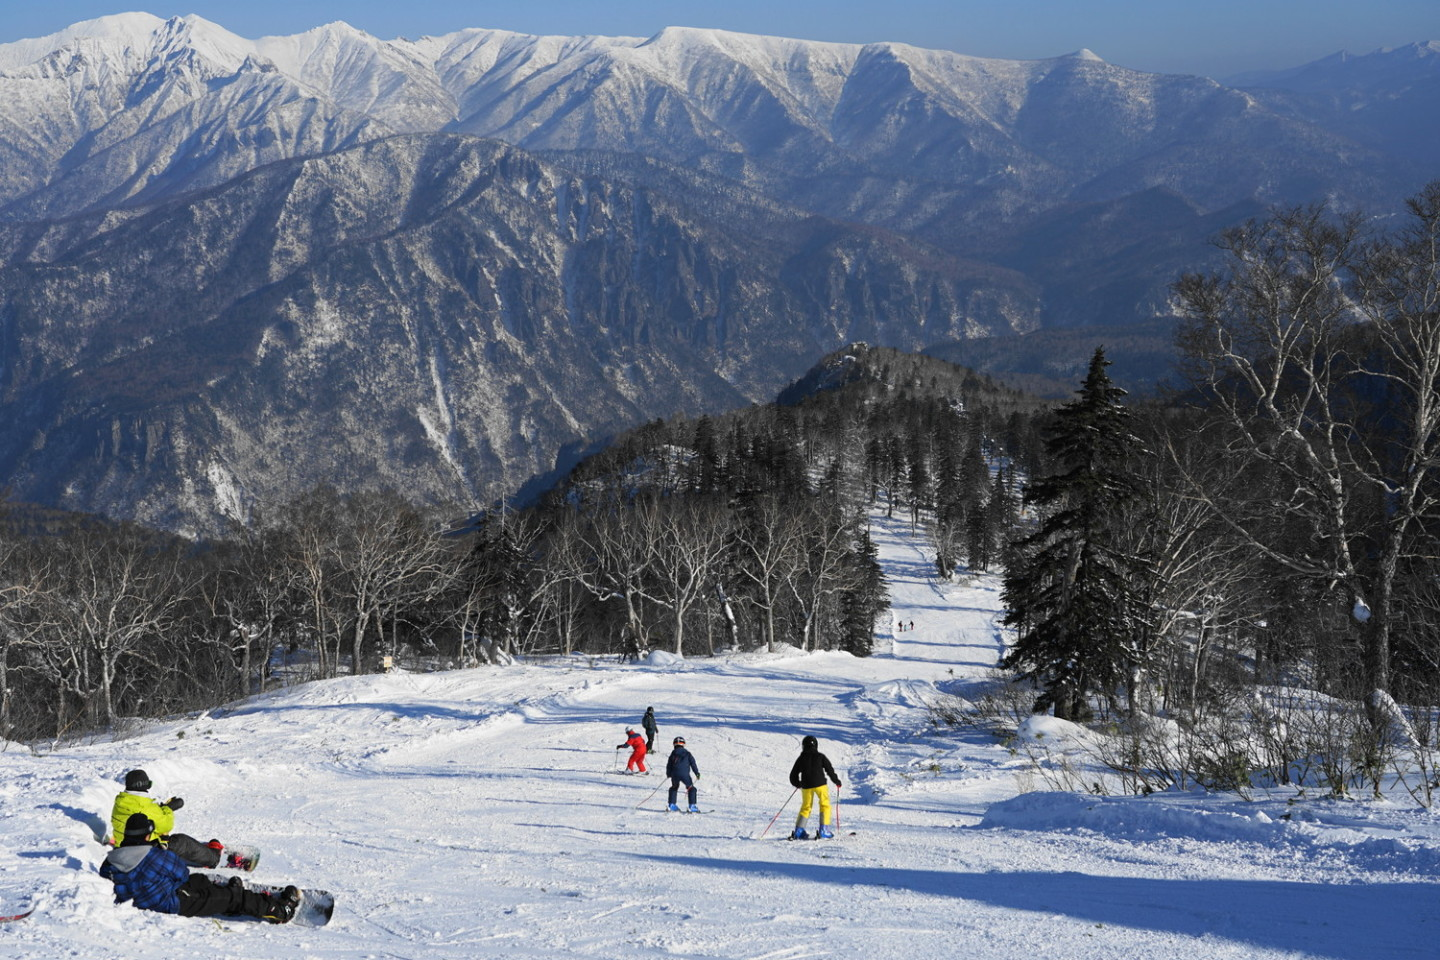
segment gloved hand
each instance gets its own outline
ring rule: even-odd
[[[694,781],[698,783],[700,779],[700,775],[701,774],[698,773],[694,774]]]
[[[623,745],[617,745],[614,749],[619,750],[624,749],[626,745],[622,744]]]
[[[172,797],[166,802],[165,806],[168,806],[172,811],[181,809],[185,803],[181,797]]]
[[[840,788],[842,785],[841,781],[837,779],[835,782],[836,788]]]

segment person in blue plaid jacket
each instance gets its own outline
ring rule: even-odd
[[[225,883],[204,874],[193,874],[177,854],[146,839],[154,830],[154,823],[142,813],[134,813],[126,820],[122,843],[112,850],[100,867],[100,875],[114,884],[116,903],[132,901],[137,908],[185,916],[225,914],[251,916],[274,923],[286,923],[293,917],[300,898],[297,887],[287,886],[277,898],[247,889],[238,876]]]

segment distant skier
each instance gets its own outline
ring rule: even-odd
[[[842,785],[827,757],[818,751],[818,742],[815,737],[806,735],[802,741],[802,752],[795,762],[790,773],[790,781],[793,786],[802,790],[802,804],[791,839],[809,839],[805,828],[815,800],[819,801],[821,824],[817,837],[821,839],[833,838],[833,833],[830,829],[831,808],[826,777],[838,788]]]
[[[632,751],[626,766],[626,773],[649,773],[644,763],[647,750],[644,738],[631,727],[627,727],[625,732],[627,738],[626,742],[616,747],[617,751],[628,746]]]
[[[301,899],[298,888],[288,885],[276,898],[248,889],[237,876],[225,882],[203,874],[193,874],[179,856],[149,838],[157,825],[142,813],[134,813],[128,817],[120,834],[120,844],[109,853],[100,868],[100,875],[114,884],[116,904],[132,901],[137,908],[185,916],[244,915],[279,924],[291,920]]]
[[[658,731],[658,727],[655,719],[653,706],[648,706],[642,720],[642,726],[646,735],[646,747],[647,753],[654,751],[654,741]]]
[[[174,796],[160,804],[147,795],[152,783],[144,770],[134,769],[126,774],[124,791],[117,795],[112,810],[111,824],[113,837],[118,844],[131,815],[138,813],[144,814],[155,826],[155,831],[159,844],[178,855],[187,865],[204,868],[213,868],[218,866],[223,847],[217,840],[203,843],[185,834],[174,832],[174,812],[183,806],[184,800]]]
[[[679,787],[682,783],[687,789],[688,813],[700,813],[697,803],[698,792],[694,783],[701,776],[693,755],[686,749],[684,737],[676,737],[673,741],[673,749],[667,760],[666,775],[671,781],[668,793],[668,810],[678,812],[679,808],[677,803]]]

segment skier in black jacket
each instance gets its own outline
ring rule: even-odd
[[[818,742],[815,737],[806,735],[802,741],[802,752],[793,765],[790,775],[790,784],[802,790],[802,804],[791,839],[809,839],[805,826],[810,816],[814,802],[818,797],[821,823],[817,839],[834,838],[830,828],[831,808],[826,777],[838,787],[842,785],[828,758],[818,750]]]
[[[668,793],[668,811],[679,811],[677,803],[679,786],[683,783],[687,787],[688,805],[688,812],[698,813],[697,798],[697,790],[691,778],[693,773],[694,780],[698,780],[700,775],[696,761],[685,747],[686,740],[682,737],[676,737],[673,741],[673,749],[667,761],[666,775],[671,781]]]

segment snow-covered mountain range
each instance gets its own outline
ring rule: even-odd
[[[1052,60],[1002,61],[892,44],[846,45],[672,27],[651,38],[541,37],[478,29],[418,40],[381,40],[338,22],[295,36],[246,40],[196,16],[166,20],[134,12],[82,23],[49,37],[0,45],[0,121],[10,134],[0,191],[9,218],[70,214],[123,201],[149,201],[216,184],[271,160],[322,153],[389,133],[461,133],[498,139],[531,150],[599,150],[642,154],[720,173],[820,212],[913,227],[931,225],[942,209],[1022,212],[1064,201],[1111,199],[1153,186],[1172,187],[1207,210],[1245,199],[1287,199],[1294,187],[1275,173],[1282,157],[1295,176],[1322,171],[1358,197],[1368,188],[1333,168],[1338,145],[1303,120],[1268,114],[1251,95],[1204,78],[1143,73],[1107,64],[1086,51]],[[1415,83],[1413,66],[1431,44],[1292,71],[1305,88],[1352,88],[1358,76],[1385,90]]]
[[[131,13],[87,21],[48,37],[0,44],[0,344],[0,467],[18,495],[196,530],[307,483],[394,484],[435,500],[483,501],[612,429],[654,416],[766,399],[825,352],[857,337],[910,350],[995,333],[1163,316],[1169,280],[1205,256],[1207,236],[1270,203],[1326,200],[1390,209],[1440,167],[1440,140],[1408,115],[1436,98],[1433,44],[1375,54],[1353,82],[1354,58],[1236,88],[1206,78],[1147,74],[1108,64],[1086,52],[1049,60],[1002,62],[894,44],[844,45],[673,27],[651,38],[539,37],[479,29],[416,40],[382,41],[338,22],[295,36],[243,39],[206,20]]]

